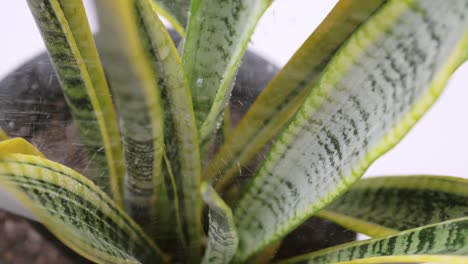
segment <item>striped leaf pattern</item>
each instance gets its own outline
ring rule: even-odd
[[[337,223],[358,232],[376,237],[390,234],[409,229],[463,217],[468,215],[468,180],[461,178],[424,175],[420,176],[391,176],[365,179],[358,182],[348,191],[324,210],[320,211],[318,215],[326,219]]]
[[[201,241],[202,229],[201,218],[202,204],[199,192],[201,173],[201,166],[199,154],[198,138],[190,92],[179,55],[167,31],[152,8],[148,0],[137,0],[136,5],[141,22],[141,27],[145,34],[140,34],[147,44],[147,49],[151,59],[154,72],[158,79],[158,85],[161,90],[165,117],[165,154],[177,187],[175,192],[181,204],[181,213],[184,225],[183,229],[187,238],[187,245],[190,250],[199,251]],[[198,258],[199,252],[192,252],[194,259]]]
[[[242,56],[246,50],[248,42],[256,24],[263,13],[269,5],[271,0],[250,1],[246,0],[193,0],[183,51],[183,63],[192,92],[197,124],[202,144],[207,141],[217,127],[221,125],[221,118],[228,101],[231,91],[234,78]]]
[[[163,171],[164,135],[163,127],[164,117],[161,99],[161,93],[157,78],[152,70],[151,55],[147,50],[147,40],[139,37],[146,32],[140,26],[142,22],[136,7],[136,1],[114,1],[108,0],[96,2],[100,17],[102,40],[102,48],[100,52],[111,86],[120,121],[124,145],[124,153],[127,170],[124,192],[125,196],[125,207],[131,216],[135,218],[146,230],[150,230],[156,214],[155,209],[159,190],[163,181]]]
[[[167,19],[178,33],[183,36],[185,32],[185,30],[188,20],[189,12],[191,4],[191,0],[153,0],[153,5],[157,12]]]
[[[229,263],[237,250],[238,242],[238,238],[231,209],[227,206],[219,195],[215,191],[212,187],[205,183],[201,186],[203,198],[209,209],[209,221],[208,244],[204,257],[201,263],[206,264],[213,263],[220,264]]]
[[[306,41],[289,62],[259,96],[233,132],[226,137],[226,141],[222,146],[220,150],[204,172],[205,179],[215,180],[217,190],[221,191],[239,171],[239,169],[247,165],[252,159],[279,131],[290,120],[317,82],[322,71],[333,55],[348,37],[380,7],[384,1],[372,1],[364,5],[357,1],[340,1],[322,23]]]
[[[88,149],[88,154],[91,164],[91,170],[87,173],[92,180],[108,193],[120,204],[122,200],[122,184],[125,171],[123,165],[119,130],[109,91],[102,67],[95,47],[81,0],[66,1],[62,0],[28,0],[29,6],[39,28],[50,55],[72,114],[79,127],[81,139]]]
[[[376,158],[395,145],[433,103],[444,87],[450,75],[464,60],[468,38],[466,31],[466,14],[468,10],[468,0],[448,1],[430,1],[416,0],[412,1],[389,1],[350,37],[328,64],[318,82],[284,132],[279,136],[249,189],[239,203],[235,211],[235,217],[240,239],[239,249],[236,260],[242,262],[285,235],[317,211],[321,209],[349,188]]]
[[[0,185],[9,192],[33,213],[34,217],[45,226],[64,243],[78,253],[89,259],[98,263],[148,263],[152,261],[161,262],[166,260],[165,256],[143,232],[133,220],[103,192],[91,182],[81,175],[62,165],[43,158],[39,151],[22,139],[13,139],[0,142]]]
[[[278,262],[278,264],[304,264],[308,263],[312,264],[329,263],[400,263],[411,262],[466,263],[468,260],[468,218],[466,217],[414,229],[413,229],[390,236],[368,240],[349,243],[319,251],[309,254]]]

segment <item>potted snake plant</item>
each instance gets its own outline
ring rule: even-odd
[[[79,134],[85,159],[80,173],[51,160],[33,145],[21,138],[8,138],[8,128],[0,144],[0,184],[9,196],[23,206],[27,215],[39,222],[67,246],[89,260],[100,263],[300,263],[465,262],[468,254],[467,181],[459,178],[423,175],[358,180],[371,163],[397,143],[435,101],[453,72],[468,58],[468,1],[409,0],[405,1],[340,1],[291,59],[258,96],[236,126],[231,126],[229,101],[237,70],[255,25],[272,1],[217,1],[213,0],[169,1],[158,0],[96,1],[101,30],[99,50],[90,31],[82,3],[78,0],[27,0],[43,37],[69,109]],[[315,215],[372,237],[368,240],[348,243],[291,257],[282,250],[289,242],[288,235]],[[183,38],[177,48],[157,14],[166,17]],[[247,171],[253,171],[253,176],[246,177]]]

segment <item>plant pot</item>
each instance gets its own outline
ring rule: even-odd
[[[59,83],[47,54],[43,53],[33,58],[28,62],[18,68],[0,82],[0,126],[12,137],[22,137],[30,141],[43,152],[45,156],[85,174],[87,161],[85,152],[80,143],[77,128],[73,122],[71,115],[61,91]],[[20,217],[1,211],[0,216],[0,263],[86,263],[87,261],[69,250],[54,238],[38,224],[31,223]],[[270,80],[278,72],[278,68],[261,57],[249,51],[245,55],[238,73],[230,102],[233,125],[235,125],[245,113],[257,96]],[[286,238],[286,242],[279,248],[276,258],[281,258],[311,251],[354,240],[356,235],[352,232],[326,221],[312,217]],[[181,38],[171,31],[173,38],[177,44]],[[99,35],[97,41],[99,46]]]

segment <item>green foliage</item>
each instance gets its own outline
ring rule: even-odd
[[[318,214],[319,215],[341,224],[359,232],[374,237],[382,236],[417,227],[464,217],[468,214],[468,180],[452,177],[420,175],[416,176],[393,176],[370,178],[359,181],[347,192]],[[378,206],[385,203],[385,207]]]
[[[437,99],[451,75],[468,57],[468,0],[340,1],[323,22],[261,94],[238,125],[230,131],[228,101],[237,70],[255,26],[272,1],[222,0],[162,0],[96,1],[103,42],[98,51],[94,43],[81,0],[27,0],[45,42],[92,166],[88,179],[63,165],[50,161],[24,139],[11,139],[0,129],[0,184],[18,200],[61,241],[86,258],[99,263],[227,263],[268,262],[285,236],[315,214],[353,230],[371,235],[373,239],[345,244],[280,261],[284,263],[359,263],[440,261],[462,263],[468,259],[467,182],[458,178],[427,176],[390,177],[360,180],[367,167],[402,138]],[[245,166],[271,142],[271,148],[247,186],[233,184]],[[180,54],[157,14],[166,16],[183,38]],[[210,157],[223,117],[227,117],[222,131],[224,144]]]
[[[102,189],[113,196],[118,203],[122,202],[121,194],[125,169],[122,165],[122,150],[119,131],[107,84],[86,18],[85,10],[80,2],[74,1],[40,1],[30,0],[28,4],[44,39],[50,55],[53,59],[53,63],[60,80],[61,85],[74,119],[78,124],[82,141],[86,146],[92,159],[90,176]]]
[[[279,262],[284,264],[289,263],[334,263],[338,262],[343,263],[381,263],[414,262],[465,263],[468,259],[466,256],[468,253],[466,245],[468,232],[468,218],[465,217],[409,230],[394,235],[350,243],[316,252],[288,260]]]

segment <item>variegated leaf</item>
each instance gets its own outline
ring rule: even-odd
[[[468,217],[457,219],[436,224],[413,229],[390,236],[368,240],[348,243],[290,259],[278,262],[278,264],[297,264],[344,263],[430,263],[443,263],[460,264],[468,262]]]
[[[82,2],[81,0],[28,0],[29,6],[39,28],[47,48],[73,116],[79,127],[81,139],[88,149],[88,155],[91,162],[91,170],[87,173],[92,180],[108,193],[120,204],[122,203],[122,187],[125,170],[123,163],[119,128],[106,80],[92,36]]]
[[[201,168],[198,146],[198,138],[191,98],[191,94],[177,50],[172,41],[170,36],[147,0],[137,0],[137,6],[142,22],[142,26],[145,30],[147,39],[149,45],[147,49],[151,52],[154,72],[158,79],[158,84],[162,92],[165,115],[165,150],[177,187],[176,192],[181,203],[181,212],[184,232],[186,233],[188,250],[194,251],[188,255],[198,259],[202,231],[201,216],[202,206],[199,192]]]
[[[268,85],[256,100],[234,131],[227,136],[225,142],[213,160],[208,165],[203,175],[205,179],[214,181],[217,190],[221,191],[241,169],[248,165],[252,159],[291,119],[319,79],[324,68],[338,49],[353,32],[368,19],[378,9],[383,5],[384,1],[370,1],[364,6],[358,1],[340,1],[320,25],[305,42],[288,63]]]
[[[207,264],[211,263],[216,264],[229,264],[237,249],[238,243],[238,238],[231,209],[227,206],[219,195],[215,191],[212,187],[205,183],[201,187],[202,196],[209,209],[209,222],[208,243],[202,263],[203,264]]]
[[[235,210],[235,217],[240,239],[237,261],[245,261],[260,250],[281,238],[309,217],[346,191],[364,172],[373,161],[397,143],[433,103],[441,92],[451,74],[465,59],[468,42],[467,21],[468,1],[410,0],[406,1],[389,1],[358,29],[353,34],[333,57],[304,103],[289,124],[276,141],[253,182]]]
[[[115,1],[96,1],[97,10],[100,17],[102,42],[99,49],[109,79],[120,120],[124,146],[124,153],[127,170],[124,190],[126,210],[149,232],[155,220],[156,203],[163,179],[163,169],[164,137],[163,127],[164,117],[161,99],[161,91],[158,85],[158,80],[152,68],[151,54],[147,48],[148,44],[145,35],[145,29],[141,27],[142,19],[136,5],[136,1]]]
[[[413,228],[445,221],[466,216],[468,215],[468,180],[461,178],[423,175],[423,176],[393,176],[371,178],[358,181],[352,188],[317,215],[353,230],[373,237],[382,236]]]
[[[259,0],[255,1],[239,0],[226,1],[212,0],[193,0],[183,51],[183,63],[192,92],[197,124],[202,145],[210,137],[221,121],[221,117],[229,99],[233,83],[241,58],[245,51],[251,35],[257,22],[272,0]]]
[[[142,50],[147,58],[151,72],[158,84],[153,89],[157,90],[162,95],[161,104],[164,111],[164,119],[158,121],[154,115],[151,120],[155,122],[164,120],[164,132],[166,136],[164,142],[166,147],[164,151],[167,157],[166,162],[169,167],[168,174],[175,184],[169,188],[178,197],[172,201],[179,204],[172,206],[163,205],[153,206],[147,210],[167,210],[172,212],[175,207],[179,225],[179,229],[183,232],[184,247],[189,251],[190,258],[199,259],[202,229],[201,222],[201,198],[199,192],[199,182],[201,173],[197,134],[190,92],[177,51],[166,29],[157,16],[150,1],[146,0],[130,1],[135,11],[131,14],[135,28],[139,28],[137,39]],[[135,200],[138,210],[142,200]],[[139,48],[133,45],[132,49]],[[158,212],[163,214],[170,212]]]
[[[35,219],[44,225],[65,244],[81,255],[97,263],[141,263],[164,262],[167,258],[152,241],[128,215],[94,184],[83,176],[64,166],[43,158],[39,151],[22,139],[11,139],[0,142],[0,186],[32,213]]]

